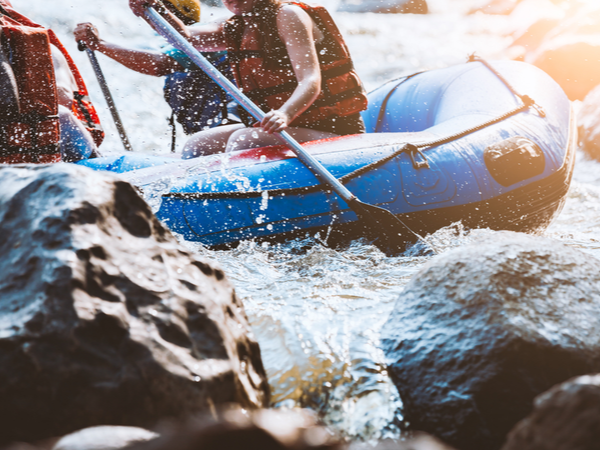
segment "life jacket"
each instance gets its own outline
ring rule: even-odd
[[[18,104],[11,110],[0,111],[0,163],[8,164],[25,163],[52,163],[61,161],[59,145],[60,135],[58,112],[58,103],[53,64],[50,51],[50,42],[47,30],[35,24],[6,6],[4,2],[0,1],[0,25],[2,29],[1,46],[16,80]]]
[[[74,93],[73,113],[88,129],[97,145],[101,143],[104,136],[97,113],[89,100],[86,86],[72,59],[53,32],[39,25],[12,9],[6,0],[0,0],[0,26],[2,30],[2,49],[5,53],[16,80],[18,104],[15,111],[0,110],[0,163],[14,164],[19,163],[51,163],[60,161],[60,129],[58,113],[58,97],[50,44],[54,45],[64,54],[78,86],[78,91]]]
[[[72,111],[76,118],[84,124],[85,128],[89,131],[96,145],[100,146],[104,139],[105,135],[101,125],[99,117],[96,110],[89,97],[88,91],[84,81],[78,69],[70,55],[52,30],[48,30],[50,41],[53,45],[59,49],[64,56],[73,75],[78,88],[74,93],[74,100],[72,104]]]
[[[192,134],[202,130],[220,125],[229,117],[227,107],[228,103],[232,101],[231,97],[200,69],[192,64],[187,64],[172,52],[167,54],[175,59],[185,67],[184,71],[176,72],[166,76],[164,90],[165,99],[171,107],[177,120],[182,126],[186,134]],[[210,62],[229,79],[233,80],[229,63],[226,54],[222,54]]]
[[[236,82],[245,94],[266,112],[281,107],[290,97],[298,84],[287,50],[276,31],[276,9],[272,21],[272,46],[267,51],[260,32],[260,23],[255,19],[257,12],[246,17],[234,16],[226,22],[224,31],[228,52]],[[367,96],[360,80],[355,71],[349,52],[341,34],[326,9],[320,6],[312,6],[299,2],[290,2],[306,11],[324,35],[324,39],[316,45],[322,80],[320,94],[310,107],[294,120],[290,125],[297,126],[308,126],[312,123],[333,116],[348,116],[359,112],[367,108]],[[271,61],[276,61],[276,64],[268,64],[267,57]],[[244,33],[248,25],[249,31]]]

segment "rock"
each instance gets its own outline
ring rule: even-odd
[[[552,19],[548,18],[544,18],[537,21],[516,37],[515,38],[512,44],[513,47],[521,47],[525,53],[537,49],[544,40],[545,36],[559,24],[560,20],[555,18]]]
[[[386,441],[379,443],[373,447],[373,444],[354,444],[349,447],[349,450],[454,450],[434,437],[425,433],[412,433],[409,437],[405,437],[403,441],[398,442]]]
[[[510,22],[514,25],[516,29],[513,35],[514,40],[505,53],[508,58],[525,61],[528,55],[532,54],[536,51],[547,36],[560,25],[567,15],[565,9],[554,4],[552,0],[522,0],[510,14]]]
[[[537,66],[546,72],[560,85],[571,100],[583,100],[588,93],[600,83],[600,21],[600,5],[591,3],[576,4],[569,10],[567,15],[560,23],[545,34],[543,41],[539,47],[525,56],[524,60]]]
[[[594,37],[566,35],[554,39],[544,44],[533,60],[533,64],[548,73],[562,88],[570,100],[583,100],[592,89],[600,83],[600,37]]]
[[[509,15],[515,9],[518,4],[520,0],[493,0],[488,3],[482,6],[475,7],[469,11],[469,14],[481,13],[495,15]]]
[[[426,14],[428,13],[428,5],[426,0],[342,0],[338,7],[338,11],[358,13],[372,12],[377,13],[403,13]]]
[[[141,428],[136,427],[114,426],[97,426],[84,429],[68,435],[60,439],[51,450],[119,450],[134,444],[151,440],[160,437],[157,433]]]
[[[597,450],[600,442],[600,375],[594,375],[575,378],[555,387],[536,398],[533,412],[523,420],[510,432],[507,441],[502,450]]]
[[[462,450],[499,449],[512,427],[529,413],[534,398],[554,385],[577,375],[595,372],[600,368],[600,261],[583,252],[566,246],[554,240],[510,232],[499,232],[433,259],[412,278],[403,291],[382,331],[382,342],[391,377],[398,389],[404,405],[403,414],[411,429],[423,430]]]
[[[600,85],[598,85],[588,94],[583,101],[577,117],[578,131],[580,146],[588,155],[600,161]]]
[[[0,447],[3,450],[50,450],[51,446],[44,445],[40,445],[37,443],[33,445],[29,443],[21,442],[14,442],[7,446]]]
[[[151,428],[164,417],[180,418],[225,403],[234,402],[251,409],[269,404],[269,393],[265,371],[242,305],[221,269],[206,261],[199,260],[181,246],[129,184],[116,176],[73,165],[60,164],[51,166],[4,166],[0,171],[0,329],[0,441],[29,441],[59,436],[94,425],[122,425]]]
[[[170,430],[161,433],[161,437],[155,440],[132,446],[127,450],[230,450],[245,449],[268,450],[342,450],[346,445],[330,431],[318,423],[312,414],[302,410],[261,410],[249,413],[238,410],[229,410],[220,413],[217,420],[206,416],[197,418],[181,425],[172,426]]]

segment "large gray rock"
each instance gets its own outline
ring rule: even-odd
[[[404,290],[382,332],[382,341],[392,379],[398,388],[404,405],[404,416],[412,429],[425,431],[462,450],[492,450],[500,447],[511,428],[530,412],[534,397],[558,383],[577,375],[595,372],[600,368],[600,261],[578,250],[570,248],[554,240],[509,232],[501,232],[435,258],[414,276]]]
[[[536,398],[533,412],[523,420],[510,432],[507,442],[501,450],[597,450],[600,445],[600,375],[594,375],[575,378],[555,387]]]
[[[32,440],[61,435],[98,424],[128,425],[149,428],[164,417],[180,418],[222,403],[234,402],[250,409],[268,404],[269,392],[258,345],[253,338],[241,303],[221,269],[192,255],[156,220],[147,204],[137,195],[132,186],[112,175],[73,165],[60,164],[52,166],[17,166],[0,168],[0,369],[0,441]]]

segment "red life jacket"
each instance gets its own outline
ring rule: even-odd
[[[224,31],[233,72],[238,85],[248,97],[256,103],[265,111],[279,108],[288,100],[298,84],[286,47],[276,31],[271,35],[272,47],[266,50],[260,31],[261,24],[253,17],[234,16],[225,25]],[[367,108],[367,97],[361,82],[354,69],[348,49],[337,27],[326,9],[320,6],[312,6],[299,2],[289,3],[298,6],[306,11],[324,35],[324,39],[316,45],[321,72],[322,81],[320,94],[310,107],[294,120],[290,125],[297,126],[308,126],[312,123],[333,116],[346,116],[357,113]],[[276,29],[276,10],[283,5],[278,5],[272,14],[272,29]],[[277,63],[268,65],[267,58]],[[244,33],[246,26],[250,26],[250,31]]]
[[[53,64],[50,52],[50,44],[47,30],[34,24],[30,26],[29,20],[0,3],[7,15],[2,15],[0,19],[3,47],[8,58],[16,79],[18,91],[18,105],[16,114],[9,111],[0,111],[0,163],[49,163],[61,161],[59,145],[60,137],[57,96]]]
[[[79,88],[73,103],[73,112],[87,127],[98,146],[104,137],[97,113],[87,97],[88,93],[81,77],[72,60],[52,31],[44,28],[12,9],[6,0],[0,0],[0,26],[2,30],[2,48],[6,53],[17,82],[18,96],[18,112],[10,111],[0,111],[0,163],[8,164],[25,163],[51,163],[61,161],[60,150],[60,128],[58,114],[58,97],[50,44],[54,44],[65,56]]]

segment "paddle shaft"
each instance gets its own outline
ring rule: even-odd
[[[99,63],[93,50],[88,47],[81,41],[78,42],[78,47],[80,51],[85,50],[87,54],[96,76],[106,101],[116,127],[124,147],[128,151],[134,151],[129,141],[112,96],[111,94]]]
[[[198,51],[170,24],[152,7],[148,6],[145,11],[146,17],[155,28],[169,43],[183,52],[204,71],[222,88],[228,93],[258,121],[261,123],[266,114],[246,96],[227,78],[218,70]],[[317,160],[309,153],[286,131],[276,133],[297,156],[299,160],[321,180],[327,184],[353,209],[358,206],[358,199]]]

